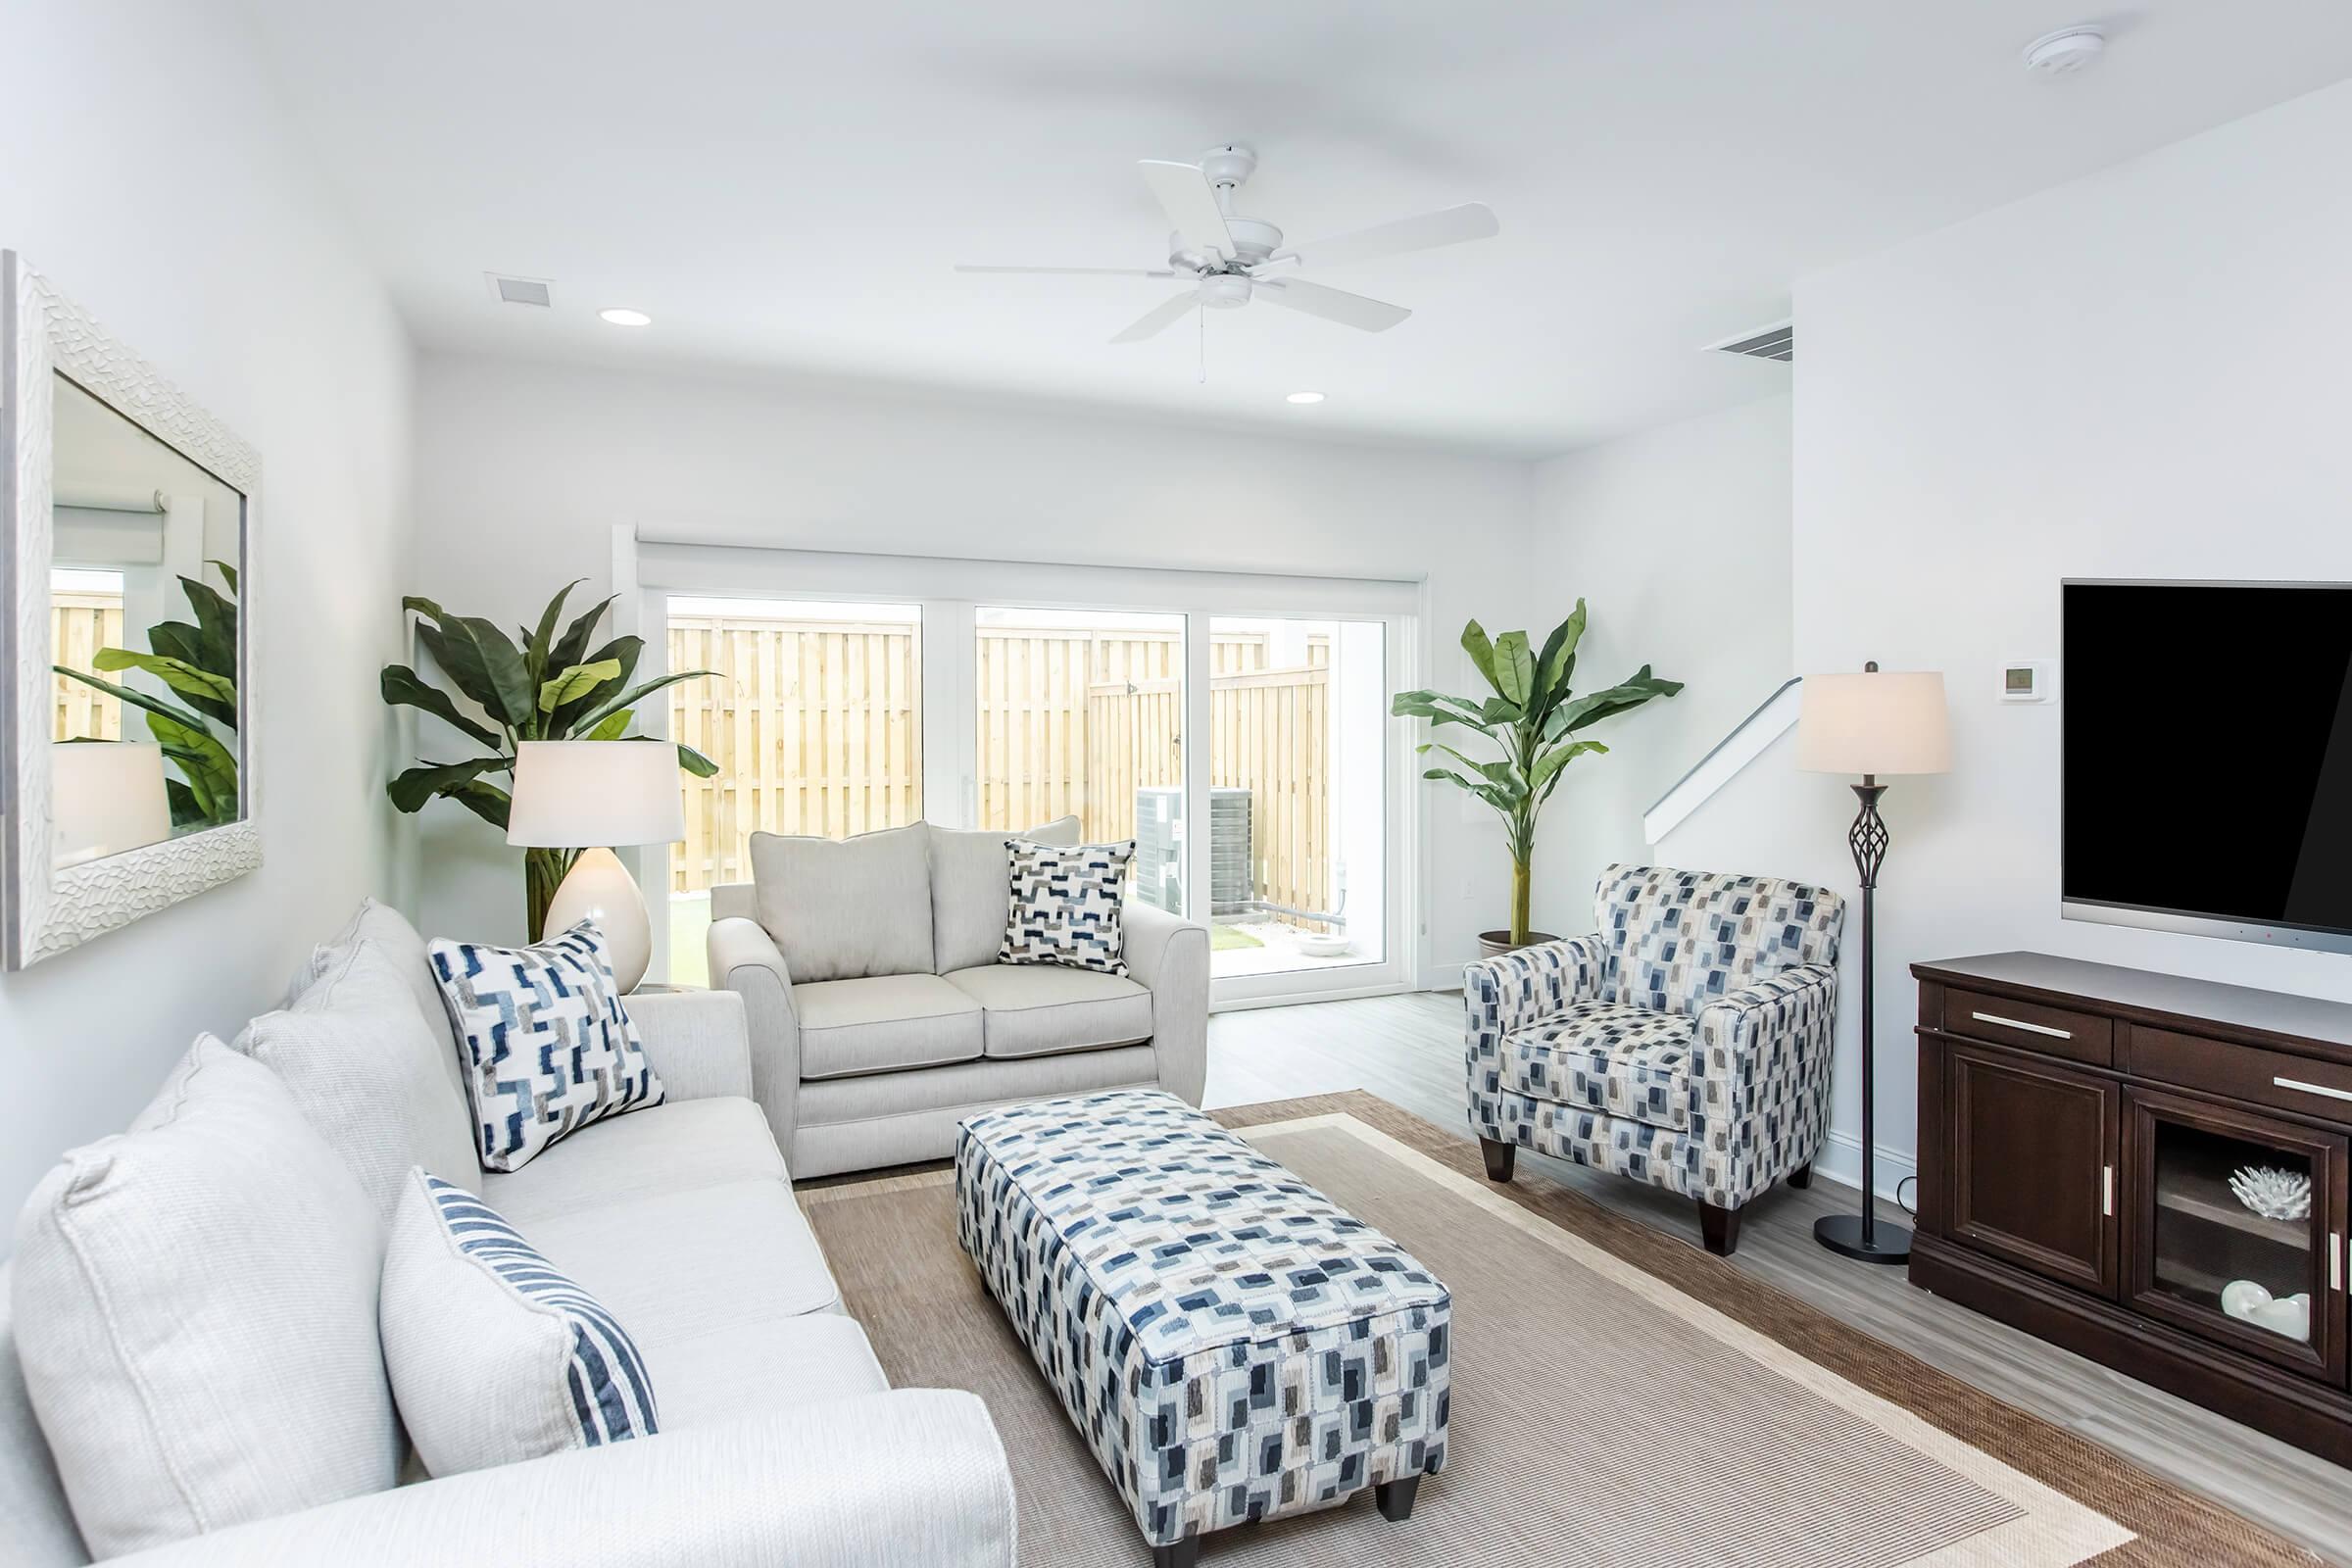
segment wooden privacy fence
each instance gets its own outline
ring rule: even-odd
[[[670,625],[669,667],[715,669],[717,678],[672,687],[672,734],[720,764],[712,779],[684,778],[686,841],[672,858],[673,893],[749,879],[748,835],[757,830],[840,836],[903,824],[922,816],[918,640],[912,623],[849,623],[674,616]],[[1016,830],[1074,813],[1090,843],[1134,837],[1137,790],[1182,783],[1181,636],[1174,630],[981,625],[977,641],[977,825]],[[1305,666],[1271,669],[1263,634],[1218,634],[1211,646],[1211,782],[1251,791],[1251,858],[1255,897],[1301,909],[1329,908],[1332,883],[1329,640],[1310,638]]]
[[[671,687],[672,736],[717,761],[718,773],[710,779],[685,778],[686,838],[673,857],[673,891],[697,891],[718,882],[749,881],[748,839],[753,831],[842,837],[914,821],[920,814],[919,667],[916,627],[903,623],[811,623],[673,617],[669,631],[670,669],[713,669],[717,676]]]
[[[94,660],[97,649],[122,646],[123,606],[120,594],[62,592],[52,593],[52,663],[97,674]],[[55,706],[53,739],[122,739],[122,702],[86,684],[61,674],[54,676]],[[123,676],[116,674],[103,677],[120,683]]]

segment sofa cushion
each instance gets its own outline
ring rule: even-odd
[[[848,1315],[814,1313],[748,1326],[737,1326],[645,1346],[647,1360],[662,1398],[662,1422],[669,1431],[733,1422],[758,1413],[884,1392],[890,1387],[861,1327]]]
[[[1048,846],[1017,839],[1008,843],[1008,908],[1005,932],[997,958],[1000,963],[1056,964],[1119,975],[1127,974],[1121,919],[1127,870],[1136,849],[1135,841],[1072,847]]]
[[[1715,1000],[1798,964],[1836,964],[1842,926],[1843,899],[1828,890],[1775,878],[1681,871],[1663,867],[1612,865],[1602,871],[1595,892],[1596,922],[1606,950],[1599,996],[1606,1001],[1692,1015]]]
[[[840,1295],[819,1247],[785,1181],[755,1179],[687,1191],[652,1195],[533,1221],[530,1240],[554,1264],[594,1294],[623,1323],[651,1358],[662,1346],[700,1335],[774,1323],[811,1313],[840,1311]]]
[[[338,947],[328,969],[288,1007],[254,1018],[233,1042],[236,1050],[277,1072],[307,1118],[351,1166],[387,1224],[411,1167],[419,1165],[466,1190],[479,1191],[480,1171],[466,1096],[438,1060],[443,1049],[415,1009],[412,989],[389,950],[372,936]]]
[[[652,1435],[660,1429],[653,1380],[629,1332],[599,1300],[557,1268],[491,1205],[418,1167],[403,1181],[384,1264],[380,1309],[384,1354],[403,1422],[428,1474],[438,1478]]]
[[[41,1183],[20,1216],[11,1284],[18,1349],[27,1388],[84,1542],[99,1559],[389,1488],[397,1481],[403,1447],[377,1336],[376,1303],[382,1254],[380,1220],[359,1178],[308,1121],[277,1075],[212,1037],[201,1038],[128,1131],[69,1152]]]
[[[1506,1035],[1500,1044],[1503,1086],[1536,1099],[1592,1109],[1669,1130],[1688,1130],[1690,1118],[1694,1021],[1687,1015],[1599,1002],[1575,1004],[1528,1028]]]
[[[765,1114],[756,1102],[738,1097],[670,1102],[595,1123],[554,1146],[517,1172],[485,1174],[481,1193],[513,1222],[533,1232],[543,1219],[651,1194],[682,1192],[758,1178],[788,1179]]]
[[[466,1092],[462,1053],[422,937],[403,913],[368,897],[342,932],[330,942],[317,946],[293,977],[287,995],[287,1006],[333,969],[358,942],[370,939],[383,950],[407,988],[436,1046],[437,1061],[462,1099]]]
[[[806,1080],[939,1065],[975,1059],[984,1052],[981,1004],[949,981],[929,974],[908,974],[792,985],[791,1003],[800,1027],[801,1076]]]
[[[1131,1044],[1150,1039],[1152,1033],[1152,993],[1130,978],[1050,965],[991,965],[960,970],[943,977],[982,1005],[984,1052],[989,1057],[1014,1057]]]
[[[928,828],[919,823],[840,840],[755,832],[750,839],[758,920],[776,944],[794,983],[934,972],[932,906],[928,867]]]
[[[1069,814],[1022,833],[928,826],[936,972],[941,974],[993,963],[1004,940],[1008,907],[1009,874],[1006,846],[1013,837],[1054,846],[1074,846],[1082,842],[1079,818]]]
[[[517,1170],[553,1144],[585,1125],[663,1102],[663,1093],[616,989],[607,936],[584,920],[556,939],[517,950],[437,939],[427,947],[467,1056],[470,1098],[481,1167],[498,1171]]]

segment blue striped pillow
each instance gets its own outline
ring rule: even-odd
[[[590,1446],[654,1434],[659,1430],[653,1393],[641,1355],[630,1337],[592,1295],[555,1267],[479,1197],[428,1173],[423,1180],[442,1225],[458,1250],[526,1298],[559,1310],[569,1320],[573,1339],[565,1385],[579,1446]]]

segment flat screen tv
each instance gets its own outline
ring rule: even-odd
[[[2170,582],[2067,581],[2063,592],[2062,913],[2071,917],[2352,954],[2352,585]]]

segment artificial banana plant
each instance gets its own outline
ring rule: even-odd
[[[1521,947],[1530,940],[1531,868],[1537,819],[1570,762],[1580,756],[1609,750],[1599,741],[1577,738],[1593,724],[1683,690],[1683,683],[1654,676],[1648,664],[1615,686],[1578,698],[1571,688],[1578,644],[1588,624],[1587,605],[1580,597],[1573,612],[1535,651],[1525,631],[1509,631],[1492,640],[1475,619],[1465,627],[1460,644],[1495,695],[1485,700],[1422,691],[1398,693],[1392,708],[1396,715],[1427,719],[1433,729],[1457,724],[1484,736],[1501,751],[1498,760],[1479,760],[1437,739],[1417,747],[1420,753],[1443,752],[1460,767],[1431,766],[1423,777],[1451,782],[1490,806],[1502,820],[1514,869],[1510,942]]]
[[[518,628],[519,642],[485,618],[450,614],[427,598],[404,597],[404,609],[419,615],[418,638],[443,674],[478,710],[478,717],[406,664],[386,665],[379,680],[384,703],[422,710],[491,751],[489,755],[455,762],[424,761],[396,775],[386,788],[393,804],[404,812],[416,812],[432,798],[451,799],[503,831],[508,825],[511,795],[491,778],[512,775],[518,744],[527,740],[628,740],[638,704],[672,685],[715,673],[706,670],[674,672],[631,686],[644,644],[638,636],[621,636],[590,648],[612,600],[609,598],[557,630],[575,580],[554,596],[532,628]],[[542,940],[547,908],[580,848],[526,850],[524,856],[529,940]],[[676,746],[681,768],[703,778],[718,771],[711,760],[683,744]]]
[[[236,568],[220,561],[207,561],[227,586],[228,596],[188,576],[178,578],[197,620],[161,622],[146,629],[147,652],[111,647],[98,650],[91,661],[97,671],[112,673],[140,670],[156,678],[177,699],[177,703],[56,663],[55,672],[99,690],[143,712],[148,729],[180,776],[165,780],[173,830],[184,832],[235,822],[241,814],[238,752],[238,624]]]

